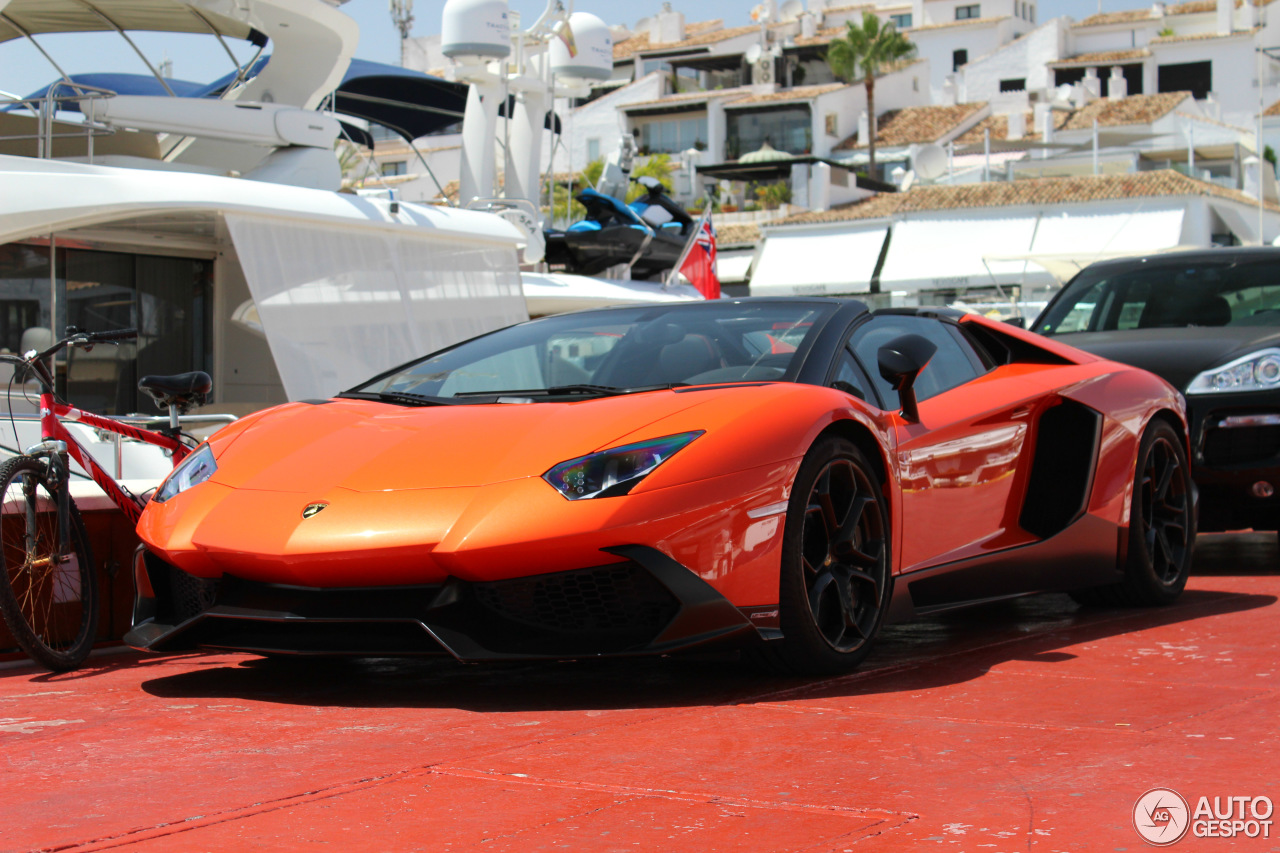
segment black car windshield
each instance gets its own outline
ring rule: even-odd
[[[1102,332],[1165,327],[1212,326],[1280,326],[1280,259],[1232,262],[1228,259],[1192,262],[1169,257],[1157,259],[1139,268],[1129,268],[1114,272],[1084,270],[1036,323],[1035,331],[1049,335],[1082,332]]]
[[[675,386],[792,379],[796,353],[834,307],[830,302],[718,301],[680,306],[647,306],[553,316],[513,326],[463,343],[387,373],[351,390],[350,394],[373,394],[409,404],[416,397],[455,401],[508,395],[526,399],[577,398]]]

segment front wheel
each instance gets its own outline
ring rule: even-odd
[[[0,465],[0,557],[3,561],[4,582],[0,584],[0,615],[19,646],[36,661],[54,672],[74,669],[87,657],[95,638],[98,619],[97,582],[82,521],[74,502],[67,495],[65,537],[60,535],[56,486],[52,483],[46,464],[37,459],[19,456]]]
[[[869,653],[889,605],[893,582],[890,557],[890,530],[887,505],[873,469],[859,449],[845,438],[829,437],[816,443],[803,460],[791,497],[784,531],[780,586],[780,615],[783,638],[766,644],[762,652],[776,668],[800,674],[827,675],[847,672],[857,666]]]
[[[1074,592],[1073,596],[1079,603],[1094,605],[1158,606],[1170,604],[1179,597],[1188,580],[1196,531],[1193,501],[1193,487],[1184,443],[1178,431],[1164,420],[1149,423],[1140,443],[1133,487],[1127,550],[1123,564],[1124,578],[1119,584]]]

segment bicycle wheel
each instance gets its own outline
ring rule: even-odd
[[[0,465],[0,557],[3,561],[4,581],[0,586],[0,615],[19,646],[37,662],[54,671],[72,670],[84,660],[94,643],[98,618],[98,585],[83,524],[74,502],[68,496],[67,542],[60,550],[57,503],[44,461],[28,457],[16,457]]]

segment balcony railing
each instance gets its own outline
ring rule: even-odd
[[[93,162],[95,137],[114,134],[113,127],[89,119],[81,106],[83,118],[79,125],[57,120],[57,114],[69,103],[82,105],[88,101],[111,99],[117,94],[113,90],[62,80],[52,84],[43,96],[23,99],[0,98],[0,141],[34,140],[36,144],[35,156],[40,159],[52,159],[55,139],[84,138],[89,163]],[[33,129],[29,121],[18,122],[4,121],[6,116],[16,119],[26,117],[13,114],[20,110],[30,111],[36,120]]]

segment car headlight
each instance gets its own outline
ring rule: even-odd
[[[204,444],[184,459],[171,473],[154,494],[152,500],[161,503],[184,491],[209,479],[218,468],[209,444]]]
[[[1187,395],[1280,389],[1280,349],[1269,348],[1239,358],[1227,364],[1201,373],[1194,378],[1187,388]]]
[[[661,464],[706,431],[698,430],[617,447],[558,463],[542,477],[566,498],[573,500],[624,495]]]

